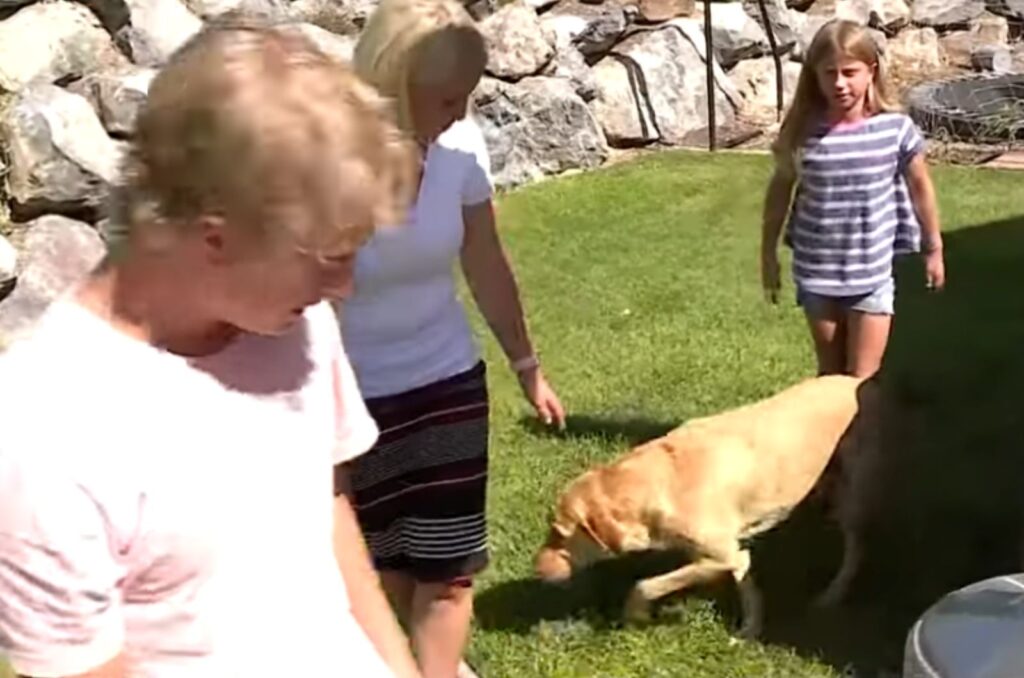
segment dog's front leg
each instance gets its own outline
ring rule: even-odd
[[[837,604],[844,599],[852,582],[860,567],[863,555],[857,528],[848,521],[841,524],[843,539],[843,556],[841,566],[828,586],[815,600],[815,605],[819,607],[829,607]]]
[[[708,558],[703,558],[668,573],[648,578],[638,582],[630,592],[625,605],[624,616],[630,621],[647,621],[650,617],[650,606],[653,601],[671,593],[682,590],[688,587],[714,579],[734,569],[731,564]]]

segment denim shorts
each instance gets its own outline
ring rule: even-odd
[[[891,278],[877,289],[866,294],[850,296],[826,296],[804,290],[797,285],[796,301],[810,316],[818,316],[825,315],[830,304],[836,304],[845,311],[855,311],[875,315],[894,315],[895,281]]]

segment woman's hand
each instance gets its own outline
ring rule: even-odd
[[[556,393],[548,383],[540,367],[538,366],[521,371],[517,374],[519,382],[524,394],[536,412],[538,417],[547,425],[556,425],[560,430],[565,428],[565,414],[564,409]]]

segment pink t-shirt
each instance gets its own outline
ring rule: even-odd
[[[342,346],[333,312],[326,303],[311,308],[285,336],[242,336],[214,356],[188,360],[132,339],[68,299],[54,305],[31,337],[0,357],[0,654],[7,654],[18,673],[42,677],[82,673],[125,652],[133,678],[247,678],[293,676],[392,676],[353,617],[332,547],[332,467],[364,452],[376,441],[377,429],[364,406]]]

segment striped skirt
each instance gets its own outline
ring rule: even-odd
[[[466,578],[482,570],[489,560],[485,511],[488,460],[488,428],[489,406],[484,362],[480,362],[473,369],[432,384],[392,396],[368,399],[366,403],[381,432],[376,447],[351,462],[351,479],[357,516],[377,570],[401,570],[424,582],[441,582]]]

